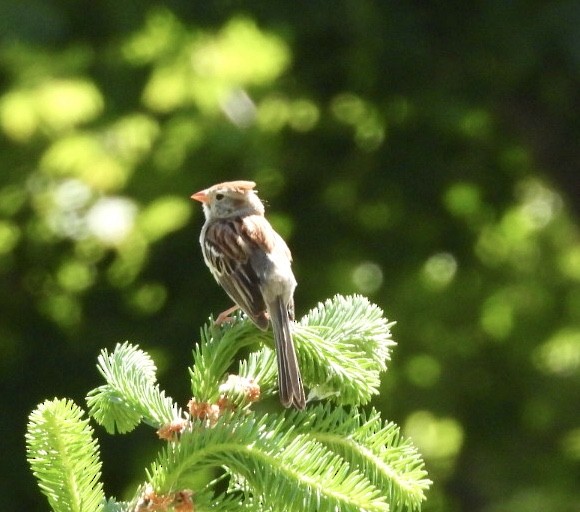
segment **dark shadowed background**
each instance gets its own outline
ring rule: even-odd
[[[392,321],[398,345],[375,406],[404,429],[424,455],[433,485],[423,510],[447,512],[580,512],[580,200],[580,3],[574,1],[396,2],[391,1],[269,2],[114,1],[2,0],[0,4],[0,385],[2,390],[0,496],[4,510],[48,510],[25,461],[24,433],[28,414],[44,398],[69,397],[84,407],[86,393],[101,382],[94,365],[100,349],[128,339],[153,354],[162,386],[183,405],[190,397],[187,370],[201,323],[230,304],[203,264],[198,242],[202,210],[188,199],[193,192],[225,179],[255,179],[271,220],[293,249],[297,287],[297,316],[336,293],[362,293],[381,306]],[[130,496],[160,441],[144,426],[128,436],[109,437],[96,426],[102,449],[106,495]]]

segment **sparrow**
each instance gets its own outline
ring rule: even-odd
[[[239,180],[217,184],[194,194],[190,198],[202,203],[205,219],[199,239],[204,259],[214,277],[236,305],[220,315],[218,321],[239,307],[260,330],[267,330],[270,321],[274,335],[278,369],[279,396],[283,407],[305,408],[305,395],[291,331],[291,323],[294,319],[294,291],[297,284],[291,268],[291,254],[287,245],[264,216],[265,208],[258,196],[254,182]]]

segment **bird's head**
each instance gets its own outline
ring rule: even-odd
[[[239,180],[217,184],[196,193],[190,197],[202,203],[205,215],[207,219],[216,219],[250,215],[264,215],[264,207],[257,195],[255,188],[255,182]]]

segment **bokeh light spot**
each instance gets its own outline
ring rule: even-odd
[[[133,229],[137,210],[136,204],[130,199],[123,197],[106,197],[98,200],[89,210],[86,217],[88,231],[106,245],[117,245],[124,241]]]
[[[346,124],[356,124],[368,114],[365,102],[359,97],[351,93],[343,93],[333,98],[331,105],[331,110],[336,119]]]
[[[183,28],[179,21],[170,10],[163,8],[154,8],[147,14],[144,27],[139,31],[132,35],[123,45],[121,50],[127,61],[135,65],[145,64],[151,62],[176,46],[184,32]]]
[[[79,179],[65,179],[65,180],[53,182],[49,181],[46,190],[50,192],[48,196],[50,198],[44,206],[46,221],[52,232],[62,237],[70,238],[79,240],[87,236],[85,216],[85,209],[89,203],[93,196],[92,189]],[[37,195],[42,196],[42,192]]]
[[[369,117],[362,121],[356,126],[355,135],[355,142],[360,149],[366,152],[374,151],[379,148],[385,139],[386,131],[383,122],[375,115],[370,115]]]
[[[301,132],[305,132],[313,129],[318,121],[320,116],[318,108],[315,103],[304,99],[293,101],[290,108],[288,123],[294,130]]]
[[[80,80],[54,80],[45,83],[37,93],[36,100],[40,116],[48,126],[56,130],[68,129],[78,124],[90,121],[100,115],[104,107],[104,100],[100,92],[92,82]]]
[[[41,311],[59,325],[64,328],[70,328],[78,325],[82,317],[82,309],[77,299],[70,295],[63,293],[55,293],[48,296],[41,301],[40,306]]]
[[[366,152],[374,151],[381,145],[385,138],[386,133],[385,122],[374,107],[356,95],[351,93],[342,93],[332,99],[330,107],[332,113],[337,120],[345,124],[352,125],[354,129],[354,141],[358,148]]]
[[[185,225],[189,219],[192,211],[192,203],[186,199],[176,196],[164,196],[155,200],[142,211],[139,216],[139,225],[141,230],[149,241],[154,241],[165,236],[170,233],[179,229]]]
[[[445,287],[451,283],[456,274],[458,266],[456,259],[452,254],[445,252],[433,255],[429,258],[424,265],[423,270],[423,277],[428,286],[436,289]]]
[[[40,162],[40,169],[51,177],[71,176],[82,180],[94,189],[103,191],[117,189],[124,185],[129,173],[129,167],[126,162],[122,163],[116,158],[110,148],[105,148],[101,139],[89,134],[76,134],[59,139],[50,146],[43,155]]]
[[[383,272],[380,266],[373,262],[367,261],[361,263],[355,267],[352,273],[352,282],[359,292],[366,294],[372,294],[379,290],[383,282]]]
[[[537,229],[542,229],[561,211],[563,204],[561,196],[537,180],[530,179],[517,184],[516,193],[519,197],[521,202],[521,211],[532,228]]]
[[[39,122],[38,116],[31,96],[21,91],[14,91],[3,96],[0,100],[0,125],[4,133],[13,140],[19,142],[26,142],[33,136],[37,129]]]
[[[559,267],[562,273],[567,277],[575,280],[576,281],[580,281],[580,244],[572,246],[568,249],[564,251],[560,257],[559,262]]]
[[[416,411],[407,418],[404,425],[404,431],[407,436],[411,437],[413,441],[419,448],[426,458],[431,459],[450,459],[456,457],[459,453],[462,447],[464,434],[460,422],[450,417],[437,418],[430,411]]]
[[[438,360],[427,354],[421,354],[412,357],[407,363],[406,368],[406,373],[410,382],[419,387],[424,388],[432,387],[439,379],[441,372],[441,366]]]
[[[449,187],[444,196],[444,203],[448,211],[454,215],[459,217],[468,218],[472,217],[480,211],[482,205],[481,204],[480,190],[478,186],[472,183],[458,182]]]
[[[88,266],[76,260],[71,260],[61,264],[61,265],[57,272],[57,281],[62,288],[74,293],[83,291],[90,287],[93,283],[95,278],[94,270]]]
[[[104,100],[100,92],[91,81],[80,79],[54,79],[43,81],[38,87],[24,90],[16,90],[7,94],[0,99],[0,125],[5,133],[16,142],[27,142],[42,125],[49,130],[58,132],[70,129],[80,124],[93,120],[101,114],[104,108]]]
[[[113,151],[115,156],[120,160],[129,164],[134,164],[149,153],[160,131],[159,125],[156,120],[149,116],[141,114],[134,114],[125,116],[104,131],[102,139],[105,151]]]
[[[580,369],[580,330],[569,328],[559,331],[537,348],[533,353],[533,359],[536,365],[543,373],[564,376],[578,373]]]
[[[482,229],[475,246],[475,252],[484,265],[494,267],[504,262],[507,258],[509,254],[509,249],[508,242],[503,234],[492,226],[487,226]]]
[[[162,67],[158,67],[154,69],[151,76],[142,93],[142,101],[146,107],[156,112],[165,113],[169,112],[188,102],[191,94],[191,89],[194,77],[193,74],[184,62],[178,62],[170,64],[166,63]]]
[[[150,315],[156,312],[162,308],[165,303],[167,296],[167,291],[165,287],[158,283],[146,283],[141,285],[132,293],[129,301],[134,310],[142,314]]]
[[[165,125],[160,139],[155,146],[153,156],[153,160],[157,169],[167,174],[171,174],[179,172],[187,156],[197,148],[202,142],[204,138],[204,133],[202,129],[191,116],[183,115],[178,115],[168,121]]]
[[[20,238],[20,229],[14,223],[7,221],[0,221],[0,255],[10,253],[14,249],[18,242]]]
[[[291,107],[289,101],[278,95],[273,95],[266,98],[258,105],[258,125],[264,130],[274,132],[281,130],[289,120],[291,112]]]
[[[53,200],[58,209],[63,210],[75,210],[83,208],[90,200],[92,196],[92,191],[85,183],[77,179],[68,179],[59,183],[55,188],[53,194]]]
[[[192,66],[196,73],[203,77],[213,77],[230,84],[263,84],[271,81],[280,75],[286,68],[290,61],[290,52],[284,41],[275,35],[261,31],[253,20],[241,16],[230,20],[220,31],[217,36],[209,38],[195,49],[192,56]]]
[[[485,332],[497,340],[503,340],[509,336],[513,328],[514,322],[514,314],[513,305],[507,299],[504,293],[499,293],[487,299],[483,304],[480,319],[480,324]]]

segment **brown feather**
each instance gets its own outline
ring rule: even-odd
[[[273,252],[275,240],[273,233],[273,229],[268,221],[263,216],[255,215],[249,216],[242,219],[242,222],[240,227],[244,235],[245,235],[250,239],[259,247],[267,253]]]
[[[209,190],[222,189],[227,188],[238,192],[250,190],[255,189],[256,183],[252,181],[240,180],[234,180],[236,181],[225,182],[217,184],[212,186]]]

